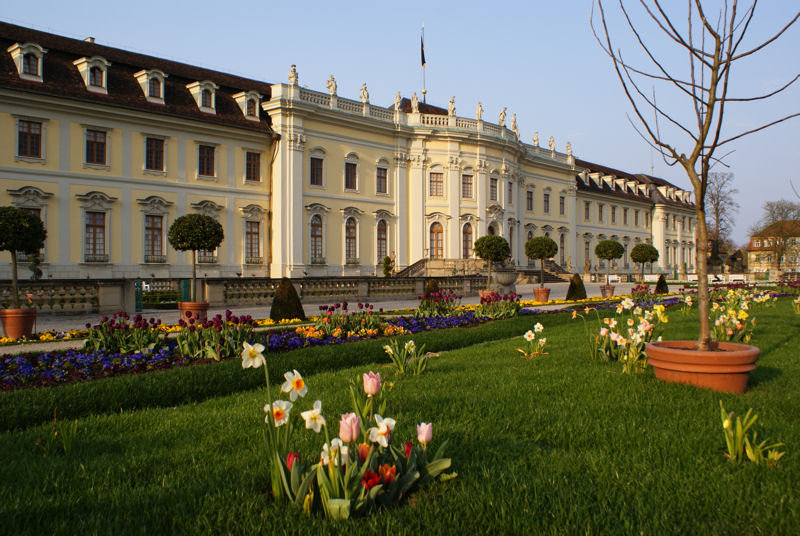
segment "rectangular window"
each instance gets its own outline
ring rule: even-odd
[[[163,234],[163,216],[157,215],[146,215],[145,218],[144,256],[145,254],[144,263],[152,263],[165,262],[166,260],[163,254],[162,240]]]
[[[676,216],[674,215],[672,215],[672,230],[675,231],[676,229]]]
[[[310,184],[313,186],[323,186],[323,159],[314,157],[310,157]]]
[[[255,260],[260,257],[260,222],[254,221],[247,221],[245,231],[245,262],[249,264],[256,263]]]
[[[650,227],[649,211],[645,211],[644,216],[645,229]]]
[[[442,197],[443,195],[443,173],[430,173],[429,190],[429,196]]]
[[[616,223],[616,208],[617,207],[613,206],[611,208],[611,223],[614,224]]]
[[[85,156],[87,164],[104,165],[106,164],[106,132],[94,130],[86,130],[86,154]]]
[[[159,138],[153,138],[147,137],[146,142],[145,169],[156,171],[164,171],[164,140]]]
[[[490,186],[489,197],[491,201],[497,201],[497,178],[491,178],[490,181]]]
[[[544,213],[548,214],[550,210],[550,194],[548,193],[544,193],[543,196],[543,207]]]
[[[603,218],[604,214],[603,215],[604,210],[604,206],[603,204],[599,204],[598,207],[598,220],[599,222],[603,222]]]
[[[560,195],[559,200],[559,215],[564,216],[565,214],[565,197]]]
[[[640,211],[636,210],[634,212],[634,227],[638,227],[639,225],[639,212]]]
[[[530,190],[526,192],[526,210],[529,211],[533,211],[534,201],[534,192]]]
[[[469,175],[465,174],[466,175],[462,175],[462,199],[473,199],[473,175]]]
[[[345,163],[345,183],[344,187],[348,190],[357,190],[357,164],[349,162]]]
[[[249,181],[258,182],[260,181],[260,174],[261,154],[256,152],[246,152],[246,167],[245,180]]]
[[[623,225],[628,225],[628,208],[624,208],[623,211]]]
[[[376,170],[376,193],[381,194],[388,194],[388,181],[387,179],[388,171],[386,168],[378,167]]]
[[[22,157],[41,158],[41,142],[42,124],[38,122],[23,120],[18,120],[18,156]]]
[[[215,176],[215,147],[207,145],[198,145],[198,175],[203,176],[211,177]]]
[[[590,202],[586,201],[584,203],[584,217],[585,221],[589,221],[590,219]]]
[[[105,254],[105,212],[85,212],[85,262],[107,262],[107,257]]]
[[[507,185],[507,204],[513,204],[513,182],[508,182]]]

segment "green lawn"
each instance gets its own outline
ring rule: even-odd
[[[416,422],[434,422],[434,447],[447,438],[457,479],[427,486],[400,507],[338,524],[305,515],[270,498],[263,444],[264,390],[245,391],[175,407],[139,410],[80,418],[77,443],[72,453],[43,456],[33,442],[50,431],[48,425],[0,434],[0,532],[7,534],[253,534],[265,533],[516,534],[796,534],[800,523],[800,395],[800,316],[793,315],[787,299],[775,307],[757,312],[759,326],[752,342],[763,350],[748,393],[740,397],[658,382],[649,371],[641,376],[623,376],[619,365],[587,361],[581,321],[569,321],[565,315],[528,317],[530,327],[539,320],[545,326],[549,355],[536,360],[521,360],[513,349],[521,345],[521,338],[488,342],[448,352],[433,360],[424,376],[397,378],[387,414],[397,420],[396,438],[412,438]],[[786,442],[786,454],[778,468],[731,465],[724,460],[718,401],[740,415],[753,406],[760,417],[756,427],[760,437]],[[303,411],[319,398],[334,435],[340,413],[348,411],[347,380],[386,361],[374,344],[369,346],[376,364],[308,375],[309,395],[300,402]],[[697,318],[684,318],[673,308],[664,338],[694,338]],[[322,438],[299,427],[295,432],[299,450],[308,458],[318,455]],[[263,375],[262,371],[242,370],[241,374]]]

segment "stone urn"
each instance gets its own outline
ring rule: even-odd
[[[750,372],[755,369],[760,350],[756,347],[743,344],[727,342],[712,342],[708,351],[700,351],[693,349],[697,341],[658,341],[647,344],[645,349],[648,359],[648,364],[653,367],[656,377],[663,381],[689,384],[718,391],[742,394],[746,390]]]
[[[516,270],[512,269],[498,269],[493,272],[494,278],[498,285],[505,287],[513,285],[516,281],[518,274]]]

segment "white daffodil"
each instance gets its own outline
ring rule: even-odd
[[[417,349],[413,340],[408,340],[405,344],[404,348],[407,353],[412,353]]]
[[[375,419],[378,426],[368,429],[368,437],[371,442],[376,442],[385,448],[388,447],[389,440],[391,436],[391,433],[395,426],[396,422],[394,419],[388,418],[383,418],[379,415],[375,413]]]
[[[546,343],[547,339],[545,338],[541,338],[539,341],[539,345],[542,347],[544,347]]]
[[[616,314],[621,314],[623,311],[623,306],[621,303],[616,306]]]
[[[621,303],[622,307],[627,310],[631,309],[635,306],[635,302],[630,298],[625,298]]]
[[[278,400],[274,402],[273,401],[271,410],[275,427],[279,427],[288,422],[290,411],[293,406],[293,403],[283,400]],[[270,405],[268,404],[264,406],[264,412],[270,413]],[[270,423],[269,414],[265,419],[266,423]]]
[[[531,342],[535,339],[535,335],[533,331],[529,330],[524,335],[524,337],[527,342]]]
[[[306,429],[313,429],[315,433],[319,433],[322,426],[326,424],[325,418],[321,414],[321,401],[318,400],[314,402],[313,409],[300,413],[305,422]]]
[[[541,333],[543,330],[544,329],[541,323],[537,323],[534,327],[534,331],[537,333]]]
[[[281,391],[289,393],[290,400],[294,402],[298,396],[303,397],[307,394],[307,387],[302,377],[296,369],[291,372],[287,372],[283,375],[286,381],[282,384]]]
[[[388,345],[384,345],[383,349],[387,354],[392,355],[394,354],[392,347]]]
[[[327,443],[323,445],[323,449],[321,453],[320,460],[323,465],[328,465],[330,462],[331,454],[333,454],[334,461],[334,465],[339,466],[341,459],[341,464],[345,464],[347,460],[349,452],[349,448],[338,438],[335,438],[331,441],[330,450]],[[339,456],[335,456],[338,451]]]
[[[242,368],[250,368],[248,367],[258,368],[266,364],[265,359],[262,353],[265,349],[263,345],[259,343],[251,345],[246,342],[243,342],[243,350],[241,355],[242,359]]]
[[[641,316],[642,314],[642,308],[637,306],[634,310],[633,313],[635,316]]]

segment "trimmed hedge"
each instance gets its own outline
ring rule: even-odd
[[[240,359],[137,375],[126,375],[54,387],[17,390],[0,394],[0,432],[25,428],[51,421],[56,408],[59,419],[73,419],[93,414],[104,414],[148,408],[176,406],[257,388],[263,386],[263,374],[250,374],[242,371]],[[279,383],[285,370],[296,369],[306,376],[318,373],[371,364],[383,364],[389,361],[383,349],[388,339],[380,338],[353,343],[308,347],[288,352],[267,354],[271,384]],[[484,342],[522,335],[535,321],[535,317],[526,316],[491,322],[470,327],[431,331],[398,337],[401,342],[413,338],[419,347],[424,343],[428,351],[436,352],[456,349]],[[564,323],[570,319],[563,314]]]

